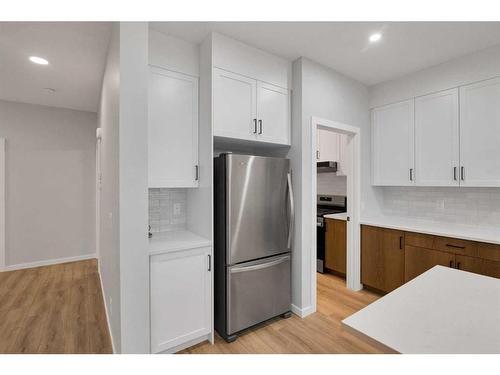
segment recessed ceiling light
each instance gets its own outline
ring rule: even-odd
[[[40,57],[34,56],[30,56],[29,59],[31,62],[42,65],[47,65],[49,64],[48,60],[45,59]]]
[[[382,35],[381,33],[374,33],[369,36],[369,41],[372,43],[378,42],[381,39]]]

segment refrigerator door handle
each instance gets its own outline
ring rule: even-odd
[[[289,260],[291,256],[287,255],[280,258],[270,262],[265,262],[253,265],[247,266],[239,266],[231,268],[229,272],[232,274],[237,273],[252,271],[268,268],[282,263]]]
[[[287,246],[289,248],[291,248],[292,235],[293,231],[294,219],[295,214],[294,211],[294,205],[293,192],[291,179],[291,175],[290,171],[287,175],[287,178],[289,194],[290,211],[289,228]]]

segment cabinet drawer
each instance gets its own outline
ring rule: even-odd
[[[477,256],[476,242],[446,237],[409,232],[405,232],[405,244],[411,246],[447,252],[455,254],[471,256]],[[483,252],[487,252],[492,250],[487,249]]]
[[[434,239],[435,236],[417,233],[410,232],[406,232],[405,235],[405,244],[411,246],[420,247],[429,249],[433,249]]]
[[[445,237],[441,237],[435,236],[433,245],[433,249],[441,251],[450,252],[457,254],[463,255],[474,256],[475,254],[475,243],[470,241]]]
[[[477,257],[481,258],[500,262],[500,245],[491,244],[485,243],[478,243],[476,244],[477,250]]]

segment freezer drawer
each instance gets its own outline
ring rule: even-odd
[[[289,252],[287,254],[241,264],[227,268],[227,334],[230,335],[271,318],[289,311],[291,307],[291,258]]]

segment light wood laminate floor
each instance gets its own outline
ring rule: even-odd
[[[377,294],[365,290],[354,292],[347,289],[343,279],[330,274],[317,274],[318,278],[317,289],[317,312],[303,319],[293,315],[287,319],[278,318],[264,324],[251,329],[244,333],[234,343],[227,343],[216,334],[215,345],[205,342],[181,352],[194,354],[209,353],[246,353],[250,354],[267,353],[381,353],[379,349],[345,331],[341,327],[341,321],[345,318],[379,298]]]
[[[0,273],[0,353],[112,353],[112,348],[108,330],[96,260],[82,261],[34,268]]]

